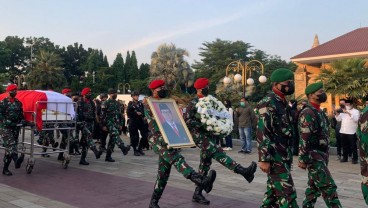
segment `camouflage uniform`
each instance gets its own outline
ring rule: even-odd
[[[210,132],[203,128],[202,122],[198,116],[196,105],[199,101],[199,97],[195,97],[189,104],[187,108],[187,115],[185,115],[187,125],[191,132],[191,134],[196,145],[196,146],[200,148],[200,158],[199,173],[203,175],[203,176],[207,176],[209,170],[212,163],[212,159],[214,159],[227,168],[232,171],[243,176],[249,183],[253,180],[255,172],[257,167],[255,162],[252,162],[248,168],[244,168],[230,157],[226,155],[223,149],[217,145],[216,141],[216,137]],[[196,187],[193,197],[193,201],[197,202],[201,204],[207,204],[211,203],[202,195],[202,187]],[[220,137],[226,136],[225,134]],[[208,190],[204,190],[208,193]]]
[[[186,163],[185,159],[180,153],[178,149],[168,148],[167,144],[164,140],[156,122],[154,118],[151,110],[148,104],[144,104],[144,112],[148,122],[149,127],[149,131],[148,136],[149,142],[152,147],[154,152],[159,155],[159,164],[157,178],[155,183],[154,190],[150,204],[150,207],[159,207],[157,203],[161,196],[165,188],[171,172],[171,167],[174,166],[180,174],[181,173],[185,178],[189,179],[197,185],[203,188],[207,188],[212,185],[216,177],[216,172],[213,170],[210,171],[208,177],[204,177],[194,171],[194,169]]]
[[[3,160],[5,165],[4,166],[3,175],[5,168],[8,172],[8,167],[11,162],[11,159],[13,159],[15,163],[22,162],[18,161],[18,150],[17,152],[18,139],[20,128],[16,126],[24,119],[22,103],[16,98],[9,99],[8,97],[0,102],[0,118],[1,136],[3,140],[3,147],[5,147],[5,152]],[[19,169],[20,165],[19,163],[19,167],[15,166]]]
[[[58,145],[58,142],[55,141],[54,136],[54,130],[55,124],[48,123],[44,123],[43,125],[43,131],[42,129],[39,133],[39,138],[37,141],[38,144],[45,146],[49,146],[51,144],[55,149]],[[46,152],[47,150],[47,148],[43,148],[43,152]],[[42,154],[42,156],[50,156],[47,154]],[[45,129],[53,129],[51,130],[44,130]]]
[[[306,196],[303,203],[303,207],[314,207],[317,199],[321,194],[328,208],[329,207],[341,207],[336,191],[337,187],[333,179],[327,166],[329,157],[328,151],[329,147],[329,122],[324,112],[320,110],[319,111],[309,104],[301,111],[299,118],[299,131],[300,135],[299,150],[299,162],[306,164],[308,171],[308,186],[305,192]]]
[[[259,116],[257,128],[257,138],[259,157],[259,162],[269,162],[271,166],[268,174],[267,187],[262,207],[266,208],[273,207],[298,207],[296,200],[296,192],[292,178],[290,173],[290,169],[292,161],[292,151],[293,131],[292,118],[287,101],[272,91],[271,93],[261,100],[257,105],[256,114]]]
[[[101,152],[98,152],[96,146],[93,141],[94,124],[96,117],[96,108],[94,103],[92,100],[88,100],[85,98],[81,98],[81,99],[77,104],[77,121],[78,123],[82,123],[82,136],[80,142],[81,147],[82,145],[82,152],[80,164],[83,163],[87,166],[87,162],[85,160],[85,156],[86,158],[88,148],[89,148],[94,152],[97,159],[101,156]]]
[[[359,121],[359,125],[357,133],[358,134],[359,144],[359,149],[361,169],[362,180],[361,187],[364,199],[367,205],[368,205],[368,106],[362,111],[362,115]]]
[[[121,106],[118,101],[111,99],[109,99],[107,100],[101,104],[101,124],[103,127],[107,127],[107,129],[110,135],[110,138],[108,143],[107,152],[107,156],[105,157],[111,157],[111,155],[115,146],[115,143],[121,149],[124,155],[126,155],[130,148],[129,144],[125,148],[123,140],[120,138],[119,134],[119,130],[124,124],[124,119],[121,113]]]

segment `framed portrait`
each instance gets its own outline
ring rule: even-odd
[[[195,146],[193,139],[186,125],[179,109],[174,99],[164,99],[156,100],[158,99],[147,98],[147,102],[151,109],[154,117],[162,135],[169,148],[177,148],[190,147]]]

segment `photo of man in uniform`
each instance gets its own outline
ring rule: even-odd
[[[162,124],[162,126],[167,137],[170,143],[173,144],[186,143],[190,141],[182,124],[180,123],[179,118],[174,118],[170,108],[169,108],[167,104],[163,103],[160,103],[159,106],[160,111],[163,119]]]

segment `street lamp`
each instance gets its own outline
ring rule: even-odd
[[[260,61],[254,60],[247,62],[244,63],[246,64],[242,64],[241,60],[237,60],[239,61],[234,61],[229,64],[228,65],[226,69],[226,75],[223,80],[225,86],[230,84],[231,80],[228,76],[229,71],[233,71],[238,73],[236,75],[235,73],[234,79],[235,83],[242,83],[243,95],[245,98],[246,85],[250,85],[250,86],[254,85],[254,81],[255,82],[253,78],[251,78],[252,74],[252,71],[259,71],[261,72],[261,76],[259,78],[259,82],[264,84],[267,80],[266,76],[264,76],[264,67],[262,63]],[[247,75],[249,72],[249,77],[247,80]],[[241,74],[239,74],[240,71]]]
[[[95,82],[95,71],[92,72],[92,76],[93,80],[92,78],[93,83],[92,81],[93,85]],[[83,72],[85,73],[85,78],[87,78],[89,73],[88,71]]]
[[[33,38],[31,36],[31,40],[30,41],[32,42],[26,43],[26,44],[30,46],[31,55],[30,53],[31,56],[30,57],[30,67],[32,70],[32,66],[33,54],[33,46],[35,43]]]
[[[24,86],[22,87],[24,87],[26,83],[25,80],[25,75],[21,74],[22,75],[15,75],[15,78],[14,83],[15,83],[20,87]]]
[[[123,88],[123,94],[125,94],[127,89],[128,92],[130,92],[130,84],[128,83],[119,83],[118,86],[118,90],[117,90],[120,94],[121,85]]]

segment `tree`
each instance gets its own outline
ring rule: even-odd
[[[114,86],[116,86],[120,83],[123,82],[124,72],[124,60],[121,53],[118,53],[111,67],[115,76],[114,82]]]
[[[132,53],[130,61],[130,65],[128,70],[130,75],[130,80],[134,80],[139,78],[139,75],[138,64],[135,51],[132,51]]]
[[[124,68],[123,73],[123,82],[125,82],[126,83],[130,81],[130,75],[131,59],[130,53],[131,52],[127,51],[127,56],[126,56]]]
[[[330,68],[321,68],[321,73],[318,75],[317,80],[322,80],[324,83],[324,87],[327,92],[333,95],[346,96],[355,99],[359,99],[367,95],[368,89],[368,74],[367,72],[368,68],[367,59],[359,58],[354,58],[350,59],[344,59],[335,61],[331,63]]]
[[[159,78],[164,79],[170,90],[176,88],[177,84],[185,84],[188,86],[193,83],[194,75],[193,71],[190,67],[188,63],[185,59],[185,56],[189,56],[189,53],[185,50],[180,48],[176,48],[175,44],[163,44],[158,47],[157,51],[152,53],[151,58],[151,63],[150,70],[151,78],[154,79]]]
[[[4,41],[0,41],[0,72],[2,73],[7,72],[7,68],[10,66],[11,62],[11,50],[6,47],[6,43]]]
[[[49,52],[40,50],[38,54],[36,55],[35,60],[35,66],[33,70],[28,74],[27,79],[29,84],[31,88],[36,89],[50,90],[48,89],[57,90],[63,86],[66,81],[61,64],[62,66],[62,61],[59,55],[58,55],[53,52]]]
[[[20,38],[17,36],[9,36],[4,39],[5,44],[5,48],[11,51],[9,65],[5,66],[10,75],[18,75],[23,74],[26,72],[26,68],[27,64],[26,63],[27,51],[23,44],[24,42],[24,38]]]
[[[150,65],[146,63],[144,64],[142,63],[139,68],[139,79],[141,80],[143,80],[150,77],[149,76]]]

